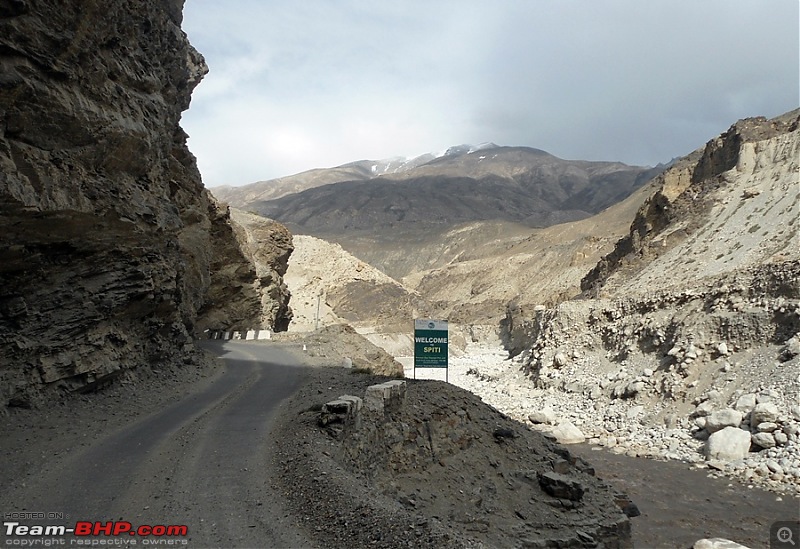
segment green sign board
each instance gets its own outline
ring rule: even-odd
[[[414,368],[448,368],[448,322],[444,320],[416,319],[414,334]]]

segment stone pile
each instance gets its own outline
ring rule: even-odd
[[[559,370],[563,376],[554,384],[546,386],[532,384],[524,372],[524,359],[507,360],[501,351],[474,346],[464,357],[454,359],[451,368],[451,381],[481,396],[485,401],[534,429],[548,433],[564,444],[587,441],[619,453],[688,462],[711,470],[710,474],[730,476],[777,491],[800,493],[800,368],[796,361],[781,363],[795,377],[784,383],[762,384],[758,391],[749,392],[734,386],[722,391],[713,389],[705,390],[689,402],[670,400],[661,392],[670,374],[650,368],[639,369],[620,368],[603,375],[590,355],[580,356]],[[765,356],[752,356],[751,365],[755,371],[763,371]],[[686,389],[686,396],[705,387],[704,383]]]

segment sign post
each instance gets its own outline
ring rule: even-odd
[[[448,321],[444,320],[420,319],[415,319],[414,342],[414,376],[416,380],[416,368],[445,368],[447,382],[449,382],[448,375]]]

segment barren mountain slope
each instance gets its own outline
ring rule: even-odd
[[[308,189],[338,182],[367,180],[372,178],[395,174],[415,168],[435,158],[431,153],[410,159],[399,157],[377,160],[362,160],[331,168],[318,168],[292,175],[236,187],[226,186],[219,186],[211,189],[212,195],[236,208],[247,208],[249,204],[259,201],[276,199]]]
[[[330,241],[338,243],[350,253],[398,280],[413,274],[443,267],[469,258],[494,255],[500,250],[504,250],[529,237],[534,230],[524,225],[509,221],[492,220],[461,223],[451,226],[421,228],[417,226],[400,227],[378,232],[368,230],[352,231],[339,235],[327,235]]]
[[[584,289],[602,287],[603,294],[640,293],[656,287],[685,287],[697,280],[766,263],[779,263],[800,259],[800,196],[798,128],[799,110],[773,120],[755,119],[742,120],[690,157],[696,160],[670,170],[656,180],[658,189],[637,215],[629,233],[583,282]]]
[[[403,280],[406,285],[415,289],[430,304],[434,314],[458,323],[497,325],[509,305],[531,311],[537,305],[551,306],[580,293],[580,280],[628,229],[628,222],[653,189],[648,185],[620,203],[588,219],[531,231],[526,238],[504,243],[495,241],[495,248],[485,245],[463,253],[446,266],[413,274]],[[449,242],[454,237],[448,233],[442,241]]]
[[[267,181],[261,181],[246,185],[236,187],[226,186],[219,186],[211,189],[212,194],[218,199],[227,203],[236,208],[245,209],[253,202],[276,199],[291,194],[297,193],[307,189],[342,181],[353,181],[371,178],[371,173],[368,167],[355,163],[333,168],[314,169],[298,174]]]
[[[524,223],[530,226],[542,226],[586,217],[626,197],[653,175],[654,171],[618,163],[571,161],[557,158],[543,151],[521,147],[497,147],[466,154],[445,156],[409,170],[368,180],[359,179],[310,188],[305,191],[274,200],[247,203],[247,207],[318,236],[355,230],[407,227],[412,224],[438,227],[479,220],[504,220]]]
[[[243,200],[246,193],[248,202],[241,207],[281,221],[297,234],[309,234],[341,244],[344,248],[395,277],[400,279],[416,270],[440,267],[450,262],[461,250],[452,253],[438,242],[450,231],[482,220],[504,231],[514,226],[541,227],[585,218],[625,198],[661,170],[627,166],[619,163],[572,161],[560,159],[543,151],[522,147],[487,146],[478,150],[456,148],[453,152],[415,167],[407,167],[365,179],[366,164],[357,163],[332,170],[327,177],[363,166],[357,179],[316,186],[303,191],[269,200],[256,200],[251,191],[240,191],[233,199]],[[269,191],[264,185],[253,186],[253,191],[283,194],[284,182],[276,181]],[[232,197],[227,191],[219,190],[220,197]],[[286,180],[306,180],[301,174]]]
[[[589,219],[535,230],[504,222],[476,222],[462,225],[442,234],[432,233],[423,241],[414,241],[400,231],[383,250],[375,250],[368,236],[351,238],[349,247],[357,249],[359,260],[352,256],[339,245],[303,235],[295,236],[296,248],[286,280],[292,289],[295,319],[290,329],[308,329],[316,315],[317,296],[321,290],[326,294],[320,302],[320,317],[322,326],[334,320],[327,315],[363,326],[384,326],[400,323],[406,331],[412,309],[398,306],[390,297],[384,304],[375,293],[353,283],[354,273],[371,284],[386,285],[383,294],[388,297],[396,292],[387,290],[392,287],[414,288],[413,309],[461,324],[498,325],[510,301],[531,311],[538,304],[551,305],[578,294],[580,280],[628,229],[629,221],[652,189],[644,187],[624,201]],[[383,271],[400,270],[413,273],[399,282],[375,270],[376,265]],[[438,268],[417,270],[431,262]],[[340,310],[337,316],[330,308],[333,303]],[[385,263],[374,265],[368,261],[372,258]],[[352,310],[345,312],[346,303]]]
[[[294,319],[290,326],[290,331],[306,331],[331,324],[348,323],[356,327],[378,327],[383,332],[402,326],[404,331],[413,319],[414,312],[420,304],[419,296],[385,274],[348,253],[338,245],[306,235],[294,235],[295,250],[291,257],[285,280],[291,290]]]

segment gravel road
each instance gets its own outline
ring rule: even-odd
[[[279,347],[241,343],[225,346],[208,343],[210,350],[223,356],[225,368],[180,388],[189,394],[171,403],[169,386],[162,386],[152,392],[136,390],[123,399],[124,387],[97,396],[98,401],[87,406],[43,412],[48,420],[36,419],[37,411],[21,411],[9,417],[2,431],[5,462],[0,509],[5,513],[64,513],[51,520],[19,520],[22,525],[46,524],[72,526],[78,521],[126,521],[134,525],[187,525],[189,534],[170,540],[177,544],[198,547],[301,547],[309,544],[281,522],[283,515],[279,502],[270,499],[269,474],[265,475],[273,416],[278,406],[302,381],[305,371],[292,354]],[[142,545],[145,539],[133,536],[118,539],[128,545]],[[103,426],[102,416],[113,410],[112,421]],[[14,539],[3,530],[4,544]],[[139,412],[141,416],[125,421]]]

